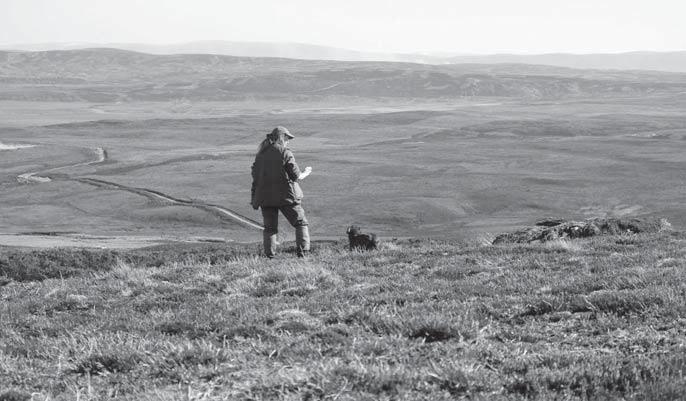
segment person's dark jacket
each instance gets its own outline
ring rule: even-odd
[[[252,166],[252,179],[253,177],[251,204],[256,209],[261,206],[268,207],[278,207],[300,203],[303,197],[302,190],[297,182],[301,172],[291,151],[282,145],[275,144],[268,146],[258,153]]]

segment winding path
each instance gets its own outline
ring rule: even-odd
[[[200,209],[213,214],[223,219],[228,219],[258,230],[263,230],[263,226],[259,223],[228,208],[218,205],[195,201],[183,200],[152,189],[145,188],[133,187],[99,179],[86,177],[68,177],[60,179],[72,181],[101,188],[105,188],[129,192],[171,205],[185,206]],[[48,176],[40,176],[37,174],[43,174],[67,168],[79,167],[104,163],[107,159],[107,153],[105,149],[98,147],[94,151],[97,157],[93,160],[65,166],[61,166],[38,172],[31,172],[22,174],[16,177],[19,183],[37,184],[50,182],[53,180]]]
[[[263,230],[263,226],[251,219],[223,206],[194,201],[179,199],[155,190],[144,188],[132,187],[103,180],[91,178],[75,178],[71,180],[89,185],[104,188],[120,190],[129,192],[143,196],[153,200],[162,201],[168,204],[175,205],[193,207],[212,213],[222,218],[229,218],[242,224],[259,230]]]
[[[51,177],[40,176],[37,174],[41,173],[43,174],[57,171],[62,169],[85,166],[103,163],[107,158],[107,153],[102,147],[98,147],[94,149],[97,158],[94,160],[63,166],[59,166],[38,172],[31,172],[22,174],[17,177],[17,181],[21,183],[46,183],[52,181]]]

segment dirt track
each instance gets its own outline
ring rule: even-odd
[[[64,169],[98,164],[107,161],[107,152],[102,148],[98,147],[93,150],[96,155],[96,159],[94,160],[63,166],[60,166],[38,172],[29,172],[17,176],[17,181],[21,183],[44,183],[53,181],[49,176],[40,176],[37,174],[42,174],[49,173]]]
[[[152,189],[146,188],[133,187],[117,183],[89,177],[74,177],[61,175],[59,178],[53,178],[56,180],[77,182],[95,187],[102,188],[125,191],[146,197],[161,204],[166,205],[184,206],[196,208],[212,214],[222,219],[232,221],[257,230],[263,230],[263,226],[259,223],[228,208],[223,206],[196,201],[180,199],[172,196]],[[51,177],[46,174],[69,168],[87,166],[99,164],[107,161],[107,153],[105,149],[101,148],[92,149],[96,156],[94,160],[64,166],[60,166],[36,172],[28,172],[17,176],[17,181],[21,183],[30,184],[39,184],[54,181]]]
[[[155,190],[145,188],[131,187],[103,180],[91,178],[75,178],[71,180],[90,185],[103,188],[122,190],[140,195],[153,200],[162,201],[169,205],[185,206],[197,208],[214,214],[222,218],[228,218],[255,229],[262,230],[263,226],[257,222],[247,217],[243,216],[232,210],[222,206],[195,201],[179,199]]]

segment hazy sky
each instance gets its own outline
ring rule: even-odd
[[[686,50],[686,0],[417,0],[413,1],[371,0],[0,0],[0,44],[59,42],[96,42],[178,43],[199,40],[268,41],[310,43],[361,50],[403,52],[514,53],[569,52],[615,52],[637,50]]]

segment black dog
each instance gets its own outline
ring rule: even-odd
[[[350,250],[357,249],[369,250],[378,249],[379,241],[376,235],[372,233],[368,234],[361,233],[359,227],[353,225],[348,228],[346,232],[347,232],[349,240],[349,246]]]

